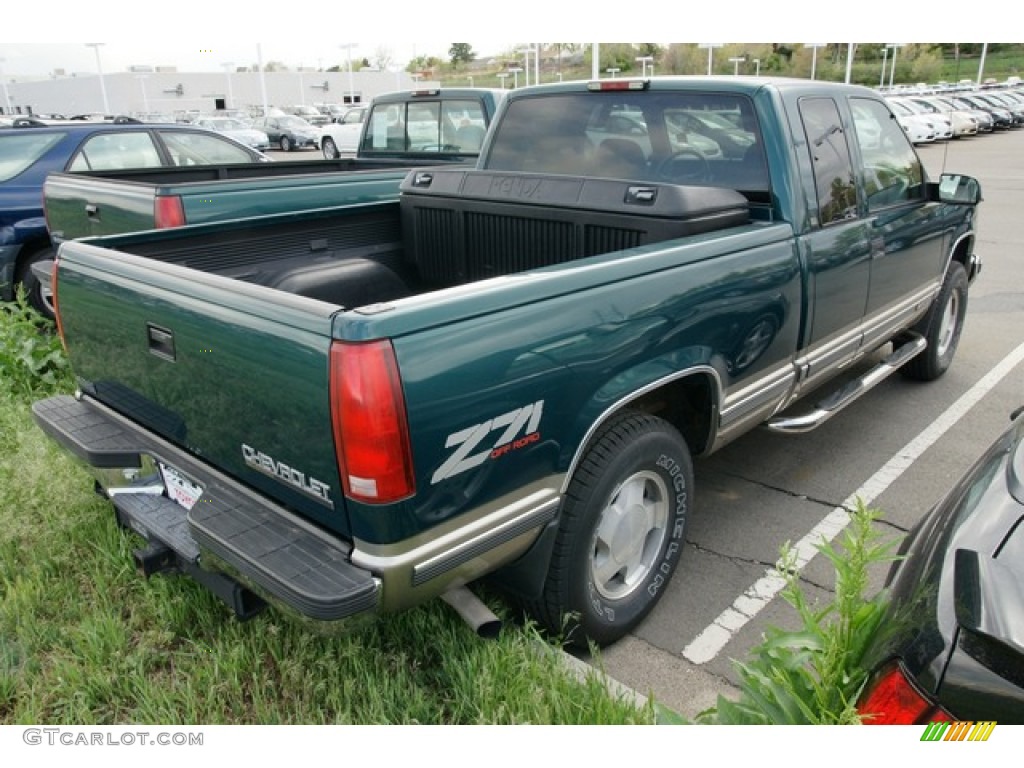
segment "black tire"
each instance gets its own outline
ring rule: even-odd
[[[280,146],[282,151],[288,152],[292,150],[293,146],[291,140],[286,136],[282,136],[280,140]]]
[[[54,320],[55,316],[52,293],[43,289],[41,284],[32,271],[32,265],[45,260],[54,260],[56,251],[51,245],[36,251],[28,256],[20,270],[18,280],[23,286],[29,305],[40,314],[50,320]]]
[[[333,140],[329,137],[324,137],[322,141],[322,153],[326,159],[335,159],[341,156],[340,155]]]
[[[541,597],[525,606],[545,629],[572,645],[586,649],[591,641],[601,647],[622,638],[643,620],[663,594],[679,560],[684,541],[685,526],[692,499],[693,474],[691,457],[685,442],[676,429],[662,419],[642,413],[628,412],[614,418],[598,432],[573,476],[562,510],[555,545]]]
[[[900,369],[902,374],[910,379],[921,381],[931,381],[940,377],[948,370],[956,353],[966,313],[968,297],[968,283],[964,266],[954,261],[948,267],[940,290],[924,318],[912,329],[925,337],[928,346]]]

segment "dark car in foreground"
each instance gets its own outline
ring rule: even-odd
[[[989,721],[1024,725],[1024,407],[1013,413],[1012,424],[950,492],[906,537],[886,583],[892,594],[888,619],[871,658],[874,671],[858,707],[867,724],[924,724],[937,721]]]

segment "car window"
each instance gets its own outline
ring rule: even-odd
[[[343,124],[363,123],[366,115],[366,108],[353,108],[343,116],[339,122]]]
[[[160,157],[152,138],[148,132],[106,132],[95,135],[86,140],[76,154],[68,168],[71,171],[93,171],[138,168],[153,168],[162,166]]]
[[[925,192],[923,167],[906,134],[884,104],[873,99],[855,98],[851,100],[851,109],[854,115],[855,134],[863,156],[864,176],[863,181],[869,212],[892,206],[923,199]]]
[[[253,156],[242,147],[219,136],[195,132],[160,131],[159,133],[172,159],[173,165],[180,166],[231,163],[253,163]]]
[[[41,157],[45,152],[65,137],[66,133],[53,133],[35,134],[27,133],[6,133],[0,136],[0,182],[9,180],[22,173]]]
[[[819,208],[819,218],[822,226],[857,217],[857,202],[855,180],[851,155],[836,103],[832,99],[816,97],[800,99],[799,109],[811,157]]]

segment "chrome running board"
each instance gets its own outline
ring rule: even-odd
[[[850,382],[818,403],[812,411],[798,416],[781,416],[768,420],[763,426],[774,432],[786,434],[799,434],[812,431],[876,386],[926,348],[927,340],[919,334],[913,334],[907,342],[897,348],[877,365],[861,377]]]

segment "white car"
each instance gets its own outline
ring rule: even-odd
[[[889,98],[887,101],[898,122],[913,144],[920,144],[934,142],[938,136],[934,123],[927,117],[916,112],[912,108],[901,101]]]
[[[195,124],[233,138],[242,143],[259,150],[267,150],[270,146],[268,135],[264,132],[246,125],[237,118],[214,116],[198,118]]]
[[[948,106],[939,101],[928,96],[914,96],[911,100],[926,110],[928,115],[936,114],[945,117],[950,121],[953,138],[975,135],[978,131],[978,122],[973,115],[966,111],[954,108],[951,104]]]
[[[343,153],[356,153],[364,122],[369,109],[368,104],[351,108],[340,118],[335,122],[322,125],[321,149],[325,157],[329,159],[337,158]]]

